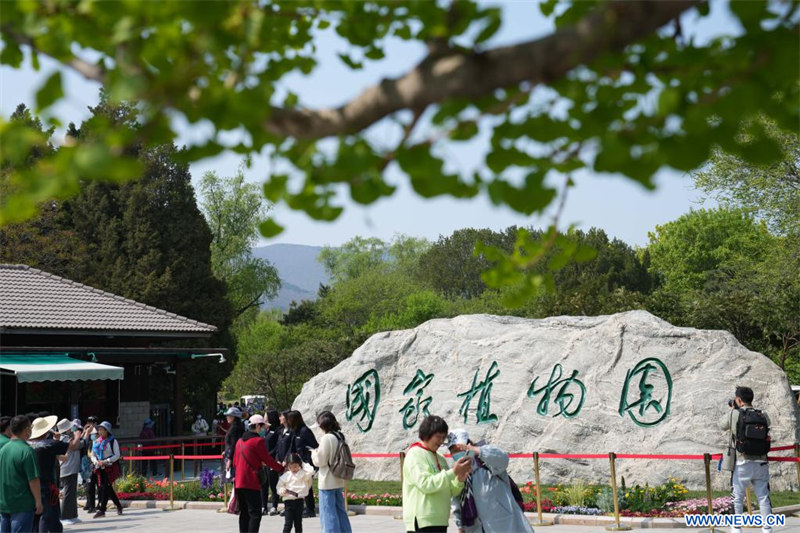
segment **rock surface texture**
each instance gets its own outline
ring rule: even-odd
[[[466,427],[473,441],[485,440],[511,453],[572,453],[698,454],[722,452],[727,440],[718,423],[731,411],[727,405],[737,385],[749,386],[756,392],[754,407],[766,410],[772,420],[772,445],[791,444],[798,440],[798,414],[785,373],[765,356],[745,349],[729,332],[678,328],[646,312],[634,311],[609,316],[589,317],[555,317],[539,320],[481,314],[432,320],[414,329],[376,334],[338,366],[307,381],[293,406],[310,419],[323,410],[331,410],[341,423],[353,453],[399,453],[416,440],[418,427],[426,412],[444,417],[451,428]],[[704,461],[618,459],[617,472],[628,484],[660,484],[671,476],[696,489],[704,486]],[[579,479],[592,483],[609,483],[608,459],[540,459],[542,483],[568,483]],[[399,459],[358,458],[356,477],[362,479],[400,479]],[[771,463],[772,489],[782,490],[798,486],[794,463]],[[508,471],[519,484],[533,479],[532,459],[513,458]],[[711,463],[714,488],[728,489],[730,474],[717,472],[715,462]]]

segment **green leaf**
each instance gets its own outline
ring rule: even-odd
[[[412,35],[410,27],[407,25],[403,25],[398,27],[394,30],[394,35],[399,38],[404,40],[408,40],[412,39]]]
[[[495,173],[500,173],[510,166],[528,167],[534,164],[535,160],[530,155],[515,148],[504,149],[498,148],[488,154],[486,160],[487,167]]]
[[[658,114],[661,116],[666,116],[675,112],[679,109],[681,102],[681,93],[677,88],[669,87],[665,87],[659,95],[658,104]]]
[[[331,24],[329,20],[318,18],[317,21],[317,28],[321,30],[324,30],[328,28]]]
[[[278,202],[286,192],[288,180],[288,175],[273,175],[264,183],[263,188],[264,195],[266,199],[273,203]]]
[[[273,219],[269,218],[268,219],[259,224],[259,231],[261,235],[267,238],[275,237],[279,234],[284,230],[283,226],[279,225]]]
[[[8,39],[3,39],[3,49],[0,53],[0,63],[11,66],[13,68],[19,68],[24,58],[23,54],[19,46],[14,42]]]
[[[48,78],[36,94],[36,107],[39,112],[49,107],[57,100],[64,96],[62,84],[61,72],[57,70],[52,74]]]
[[[337,53],[338,57],[349,67],[354,70],[359,70],[363,68],[363,62],[359,62],[352,59],[348,54],[342,53]]]
[[[609,135],[604,140],[600,152],[595,160],[594,167],[596,171],[603,172],[619,172],[621,168],[630,162],[630,150],[628,146],[622,143],[616,135]]]
[[[559,0],[545,0],[539,4],[540,11],[546,18],[552,15],[557,5]]]
[[[754,31],[759,29],[760,22],[769,15],[768,6],[769,2],[749,1],[745,0],[743,1],[734,1],[730,2],[729,6],[734,15],[738,17],[743,26],[749,31]]]
[[[458,141],[466,141],[478,134],[479,130],[477,122],[473,120],[460,122],[458,125],[450,134],[450,139]]]
[[[773,163],[781,158],[783,154],[780,147],[774,139],[765,136],[761,136],[748,143],[742,145],[739,151],[740,156],[747,161],[756,165],[767,165]]]
[[[385,58],[385,54],[382,48],[376,46],[372,47],[365,52],[365,57],[374,60],[380,60]]]
[[[491,8],[487,10],[486,9],[487,21],[483,29],[480,31],[475,40],[475,44],[479,44],[486,41],[496,34],[500,27],[502,22],[501,11],[497,8]]]

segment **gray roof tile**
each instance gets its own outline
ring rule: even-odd
[[[0,327],[11,329],[68,329],[148,332],[203,333],[209,334],[218,331],[216,327],[85,285],[24,265],[0,264]]]

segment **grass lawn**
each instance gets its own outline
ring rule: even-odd
[[[359,493],[382,494],[386,493],[395,494],[402,494],[402,484],[398,481],[379,481],[357,480],[348,481],[347,486],[348,493]]]
[[[362,493],[381,494],[385,493],[396,494],[402,494],[402,489],[400,481],[381,481],[351,480],[347,486],[348,492],[355,493]],[[777,492],[773,491],[771,494],[771,499],[773,507],[780,507],[789,505],[800,504],[800,492],[793,492],[789,491]],[[706,497],[705,491],[690,491],[686,499],[699,498],[701,499]],[[729,496],[731,492],[723,491],[713,491],[714,498]],[[753,509],[757,509],[757,503],[753,497]]]

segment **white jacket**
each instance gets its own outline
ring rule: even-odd
[[[336,476],[330,472],[330,464],[335,457],[338,447],[338,438],[332,433],[328,433],[323,435],[319,442],[319,447],[311,452],[312,461],[319,469],[319,479],[318,486],[320,490],[326,490],[343,488],[345,484],[345,480]]]
[[[284,501],[287,500],[301,499],[308,495],[312,487],[313,469],[310,471],[306,469],[304,465],[296,474],[287,469],[280,477],[277,484],[277,493],[281,496]],[[297,492],[297,496],[288,493],[287,491]]]

